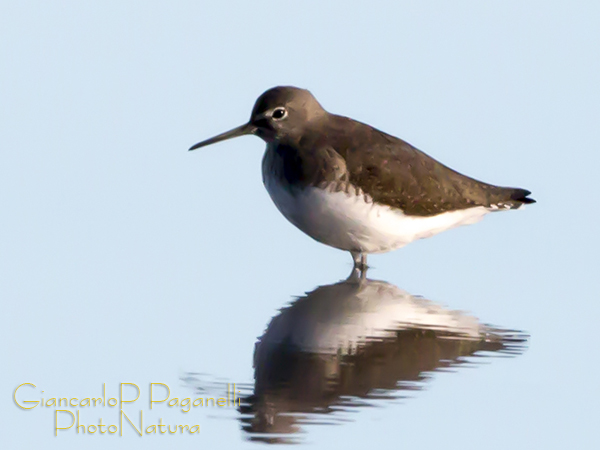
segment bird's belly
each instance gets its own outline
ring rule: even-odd
[[[382,253],[402,247],[413,241],[432,236],[442,231],[458,226],[478,222],[489,210],[484,207],[475,207],[457,211],[447,212],[428,217],[408,216],[398,209],[375,203],[365,194],[360,195],[335,190],[331,187],[324,189],[316,187],[308,187],[300,189],[286,188],[272,178],[266,178],[265,186],[276,206],[287,219],[302,231],[321,243],[343,250],[370,253]]]

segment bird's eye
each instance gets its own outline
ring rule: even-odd
[[[275,120],[280,120],[284,119],[287,115],[287,111],[286,109],[282,107],[275,108],[272,114],[272,118]]]

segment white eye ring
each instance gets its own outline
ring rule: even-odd
[[[287,116],[287,110],[283,107],[278,107],[273,110],[271,117],[275,120],[282,120],[286,118]]]

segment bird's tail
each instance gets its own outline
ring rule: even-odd
[[[509,209],[517,209],[526,204],[536,203],[536,201],[528,196],[532,193],[526,189],[516,188],[503,188],[499,199],[490,205],[490,209],[496,210]]]

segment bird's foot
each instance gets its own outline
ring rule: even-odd
[[[363,280],[366,278],[366,274],[369,267],[367,264],[367,256],[365,253],[357,252],[351,252],[352,258],[354,263],[352,272],[350,278],[359,280]]]

